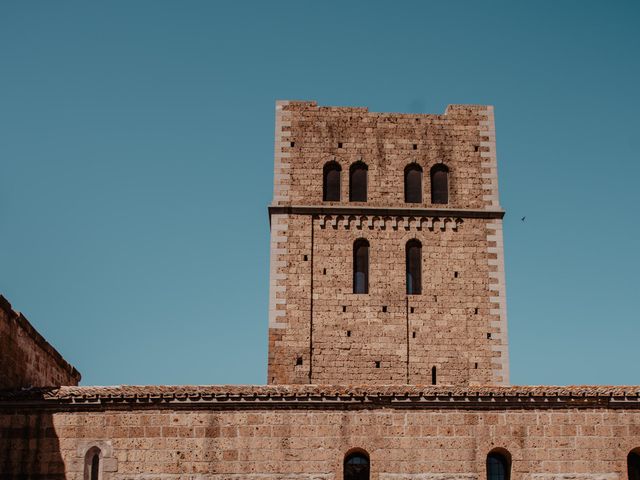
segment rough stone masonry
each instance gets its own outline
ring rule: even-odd
[[[271,231],[271,263],[268,383],[309,383],[432,384],[435,371],[436,383],[453,385],[508,384],[509,378],[501,211],[498,194],[493,107],[473,105],[450,105],[443,115],[369,113],[365,108],[318,107],[314,102],[277,102],[274,197],[270,209]],[[365,295],[352,293],[352,248],[359,237],[370,242],[370,292]],[[415,238],[422,244],[423,289],[420,295],[405,294],[405,244]],[[445,165],[449,172],[448,204],[431,204],[429,172],[436,165]],[[330,161],[341,168],[341,201],[323,202],[323,169]],[[422,202],[405,203],[404,171],[411,164],[424,171]],[[349,170],[357,162],[367,167],[367,201],[352,202],[349,198]]]
[[[271,250],[268,385],[251,386],[77,386],[80,376],[3,297],[0,307],[0,479],[95,480],[593,480],[640,480],[640,386],[509,386],[501,207],[498,198],[493,107],[472,105],[450,105],[443,115],[374,114],[363,108],[318,107],[314,102],[277,102],[274,195],[270,208]]]

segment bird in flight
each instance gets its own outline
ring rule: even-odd
[[[522,223],[523,221],[524,223],[526,216],[523,216],[521,219]]]

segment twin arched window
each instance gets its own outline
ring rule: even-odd
[[[364,452],[354,452],[345,457],[343,468],[343,476],[344,480],[369,480],[370,471],[369,458]]]
[[[367,202],[367,179],[368,167],[364,162],[359,161],[351,165],[349,172],[349,201],[356,202]],[[340,201],[341,195],[341,167],[336,161],[330,161],[323,167],[323,201]]]
[[[349,202],[367,202],[367,185],[368,167],[364,162],[358,161],[351,165],[349,172]],[[413,163],[405,167],[404,176],[405,203],[422,203],[423,199],[422,187],[423,169],[417,164]],[[341,193],[341,167],[336,161],[330,161],[323,167],[323,201],[340,201]],[[448,204],[448,181],[449,169],[445,164],[437,164],[430,170],[431,190],[431,204]]]

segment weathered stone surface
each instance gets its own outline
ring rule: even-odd
[[[77,385],[80,379],[80,373],[63,359],[61,355],[41,336],[23,315],[13,310],[10,304],[4,297],[0,295],[0,389],[15,389],[34,386],[46,386]]]
[[[437,385],[508,384],[508,360],[501,211],[498,201],[493,107],[473,105],[451,105],[443,115],[429,115],[372,113],[363,108],[319,107],[313,102],[281,102],[277,104],[275,182],[271,221],[272,232],[270,298],[269,383],[313,383],[430,384],[434,367]],[[369,294],[353,294],[353,244],[360,237],[370,242]],[[413,238],[422,243],[422,294],[406,295],[405,246]],[[368,165],[368,202],[349,202],[349,166],[360,160]],[[431,204],[429,171],[440,162],[449,168],[449,204]],[[330,160],[341,165],[341,202],[323,202],[323,167]],[[404,170],[413,162],[423,169],[423,202],[404,202]]]

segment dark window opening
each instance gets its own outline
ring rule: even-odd
[[[405,201],[407,203],[422,203],[422,168],[416,164],[410,164],[405,169],[404,175]]]
[[[474,151],[477,152],[479,151],[479,147],[478,145],[474,145]]]
[[[308,261],[308,256],[306,255],[303,256],[304,261]]]
[[[347,333],[347,337],[351,337],[351,331],[349,330],[345,333]]]
[[[303,358],[301,357],[297,357],[296,361],[296,365],[299,366],[299,365],[303,365]]]
[[[477,315],[479,310],[477,309],[479,308],[475,308],[474,313],[475,314]]]
[[[84,480],[98,480],[100,475],[100,468],[101,452],[98,447],[91,447],[87,452],[85,456],[84,471]]]
[[[432,369],[431,373],[432,381],[432,385],[436,385],[437,383],[437,373],[436,366],[433,366]]]
[[[417,240],[414,239],[407,242],[406,247],[406,290],[408,295],[417,294],[421,294],[421,243]]]
[[[487,339],[491,339],[492,334],[491,333],[487,333]]]
[[[633,451],[628,454],[627,460],[628,478],[630,480],[640,480],[640,455],[637,451]]]
[[[342,306],[342,311],[345,312],[347,311],[347,307],[346,306]]]
[[[327,271],[326,268],[323,268],[323,275],[326,275]]]
[[[379,361],[375,361],[375,368],[380,368],[380,366],[381,362]]]
[[[387,306],[382,306],[382,312],[386,313],[387,311]]]
[[[434,298],[434,302],[437,302],[438,301],[437,296],[438,295],[434,295],[433,298]]]
[[[99,465],[100,461],[99,454],[95,453],[93,456],[91,464],[91,477],[90,475],[91,480],[98,480],[99,476]]]
[[[333,161],[325,164],[323,171],[323,201],[340,201],[340,188],[341,167],[337,162]]]
[[[338,148],[342,148],[343,147],[343,143],[342,142],[338,142]]]
[[[478,364],[477,361],[474,365],[474,368],[477,369],[478,368]]]
[[[434,204],[448,204],[448,180],[449,170],[447,166],[443,164],[436,164],[431,170],[430,177],[431,175],[431,202]]]
[[[417,150],[417,144],[413,144],[413,150]]]
[[[359,239],[354,243],[353,258],[353,293],[358,294],[368,294],[369,260],[369,244],[367,240],[363,239]]]
[[[416,333],[414,330],[412,333],[412,338],[416,338]]]
[[[459,274],[457,271],[455,272],[454,273],[454,278],[458,278]]]
[[[486,467],[487,469],[487,480],[510,480],[510,463],[506,456],[500,453],[492,452],[487,457]]]
[[[415,312],[415,308],[414,307],[410,307],[410,313],[414,313]]]
[[[293,147],[295,146],[295,142],[290,142],[290,146]]]
[[[343,476],[344,480],[369,480],[370,469],[368,456],[366,454],[359,452],[354,452],[345,458],[343,469]]]
[[[349,200],[353,202],[367,202],[367,172],[368,168],[367,165],[362,162],[355,162],[350,168]]]

